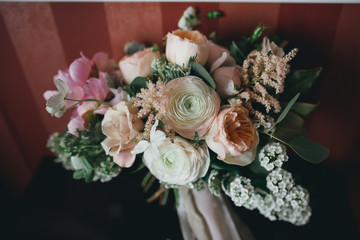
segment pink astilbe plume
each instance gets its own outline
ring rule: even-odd
[[[133,105],[135,107],[140,107],[140,110],[138,114],[138,118],[147,118],[144,129],[143,133],[139,135],[137,139],[138,141],[143,139],[148,140],[151,129],[156,120],[156,119],[160,120],[164,123],[166,113],[165,108],[165,100],[168,93],[164,82],[159,81],[155,83],[149,82],[148,85],[148,89],[143,88],[140,93],[137,94],[135,98],[132,99]],[[168,135],[173,131],[164,124],[163,127],[164,132]]]
[[[283,92],[284,90],[284,81],[289,68],[287,63],[296,55],[298,49],[294,49],[284,57],[277,56],[271,52],[270,53],[258,51],[252,51],[244,62],[243,65],[243,77],[244,79],[241,91],[238,95],[239,98],[243,100],[242,105],[247,108],[254,117],[261,122],[265,122],[265,114],[253,108],[253,103],[258,103],[264,106],[267,114],[271,111],[278,114],[281,110],[280,104],[274,96]],[[276,94],[270,94],[267,88],[273,88]]]

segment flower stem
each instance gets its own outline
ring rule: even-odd
[[[289,144],[278,138],[269,133],[270,132],[259,131],[259,132],[269,136],[269,137],[274,139],[284,144],[289,146]]]
[[[106,106],[112,107],[112,105],[106,102],[98,100],[99,99],[87,99],[79,100],[67,98],[65,98],[65,100],[79,102],[75,104],[69,107],[69,108],[73,107],[82,102],[91,102],[89,101],[97,102],[101,104],[108,105]]]

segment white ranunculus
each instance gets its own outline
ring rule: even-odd
[[[160,158],[144,157],[143,159],[145,164],[153,175],[159,180],[170,184],[185,185],[205,176],[210,164],[209,152],[205,143],[203,144],[197,149],[186,140],[180,137],[176,137],[173,139],[167,138],[158,149],[160,153]]]
[[[190,31],[178,29],[178,30],[172,32],[167,34],[166,51],[166,57],[169,62],[173,64],[177,64],[186,68],[188,67],[188,62],[190,57],[197,56],[196,62],[204,66],[207,61],[209,53],[209,45],[206,36],[197,31]]]
[[[220,99],[217,93],[210,87],[204,83],[204,81],[197,77],[193,76],[186,76],[188,77],[179,78],[172,80],[166,85],[170,92],[167,97],[166,105],[167,121],[174,130],[182,136],[189,139],[194,139],[195,133],[196,131],[200,138],[208,131],[220,108]]]

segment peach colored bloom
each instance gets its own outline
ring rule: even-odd
[[[206,143],[211,150],[218,154],[218,159],[222,160],[227,163],[237,165],[244,166],[250,164],[255,159],[256,153],[256,148],[259,142],[258,134],[248,116],[248,110],[244,108],[236,107],[224,106],[213,123],[205,138]]]
[[[242,76],[241,71],[241,67],[240,67],[236,65],[234,66],[229,66],[221,67],[216,69],[213,75],[214,80],[216,84],[216,89],[215,89],[222,99],[227,99],[237,94],[237,92],[235,89],[235,85],[240,85],[241,83]]]
[[[166,57],[169,62],[173,64],[177,64],[186,68],[188,67],[188,62],[190,57],[197,55],[196,62],[204,66],[208,59],[209,51],[208,39],[204,35],[197,31],[181,30],[179,29],[167,34],[166,51]]]
[[[212,72],[217,68],[221,66],[231,66],[236,64],[235,60],[231,56],[229,50],[216,44],[211,41],[209,41],[209,56],[207,62],[207,64],[210,68],[210,72]]]
[[[131,167],[135,159],[135,155],[131,154],[131,151],[136,144],[134,141],[137,136],[143,128],[144,126],[143,122],[137,117],[138,110],[137,108],[133,108],[131,103],[122,101],[117,104],[110,109],[105,113],[104,118],[102,122],[102,131],[106,138],[101,144],[107,154],[113,157],[114,162],[118,164],[121,167]]]
[[[141,51],[135,53],[129,56],[125,56],[120,60],[119,65],[121,72],[126,83],[126,84],[130,85],[134,78],[139,77],[147,77],[151,76],[152,72],[151,64],[154,59],[156,58],[160,59],[160,55],[159,52],[155,52],[153,51],[149,48],[148,48]]]
[[[217,115],[220,107],[220,99],[217,93],[210,87],[204,83],[204,81],[197,77],[193,76],[188,76],[171,80],[166,86],[170,91],[165,102],[166,102],[166,115],[169,125],[178,133],[182,136],[189,139],[194,139],[195,133],[196,131],[200,137],[203,136],[208,130],[211,124]]]

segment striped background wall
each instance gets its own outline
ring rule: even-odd
[[[52,118],[45,110],[45,102],[42,95],[45,90],[54,89],[52,77],[59,69],[64,69],[82,52],[89,57],[99,50],[107,52],[118,61],[124,54],[123,47],[126,42],[133,40],[146,43],[156,43],[162,46],[162,38],[168,32],[176,28],[178,19],[189,3],[0,3],[0,140],[0,175],[3,182],[15,191],[22,192],[31,178],[42,158],[50,154],[45,147],[48,136],[55,131],[63,129],[69,119],[69,114],[62,119]],[[322,105],[312,116],[308,123],[310,137],[330,148],[331,152],[329,162],[342,161],[352,158],[356,146],[359,129],[359,85],[360,50],[359,46],[360,32],[360,5],[259,4],[249,3],[192,3],[200,10],[200,14],[219,9],[225,11],[226,17],[218,20],[204,19],[200,30],[207,35],[215,30],[223,43],[248,35],[260,21],[269,27],[267,34],[280,33],[302,50],[294,62],[295,66],[311,67],[325,66],[321,83],[318,88]]]

